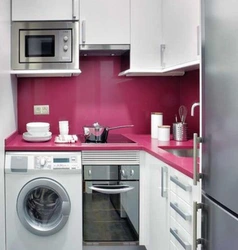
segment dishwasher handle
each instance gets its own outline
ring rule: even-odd
[[[91,190],[106,194],[118,194],[127,192],[133,189],[134,189],[134,187],[127,185],[102,185],[98,184],[100,185],[95,185],[88,188],[91,189]]]

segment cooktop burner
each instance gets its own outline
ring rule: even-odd
[[[106,143],[135,143],[135,142],[120,134],[110,134],[109,133],[108,138]],[[83,143],[100,143],[98,142],[89,142],[85,141],[84,135],[79,135],[78,137],[80,142]]]

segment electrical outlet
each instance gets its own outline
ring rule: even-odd
[[[34,105],[34,115],[41,115],[41,106],[39,105]]]
[[[49,105],[34,105],[34,115],[49,115]]]
[[[49,115],[49,105],[42,105],[41,108],[41,114],[44,115]]]

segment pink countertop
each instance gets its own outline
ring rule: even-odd
[[[172,154],[162,149],[163,148],[193,148],[193,141],[189,140],[185,142],[179,142],[172,140],[168,142],[163,142],[156,139],[152,139],[150,135],[126,134],[123,135],[134,141],[136,143],[119,143],[97,144],[91,144],[78,142],[74,143],[63,144],[55,143],[55,136],[52,136],[52,140],[45,142],[27,142],[23,140],[21,135],[14,133],[5,140],[5,151],[71,151],[94,150],[143,150],[149,153],[160,160],[188,176],[192,178],[193,176],[193,159],[188,157],[179,157]]]

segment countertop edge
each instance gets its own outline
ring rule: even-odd
[[[152,139],[149,135],[123,134],[128,138],[136,142],[132,144],[124,143],[118,144],[114,143],[106,144],[92,144],[82,143],[78,142],[73,144],[58,144],[54,143],[54,137],[48,142],[39,143],[31,142],[26,142],[22,139],[22,135],[15,132],[5,139],[5,151],[68,151],[66,152],[72,151],[95,150],[142,150],[148,153],[189,177],[193,179],[193,169],[192,158],[181,157],[175,156],[172,154],[167,152],[162,148],[185,148],[192,147],[192,140],[183,143],[181,142],[179,143],[171,140],[170,142],[160,142],[156,139]]]

